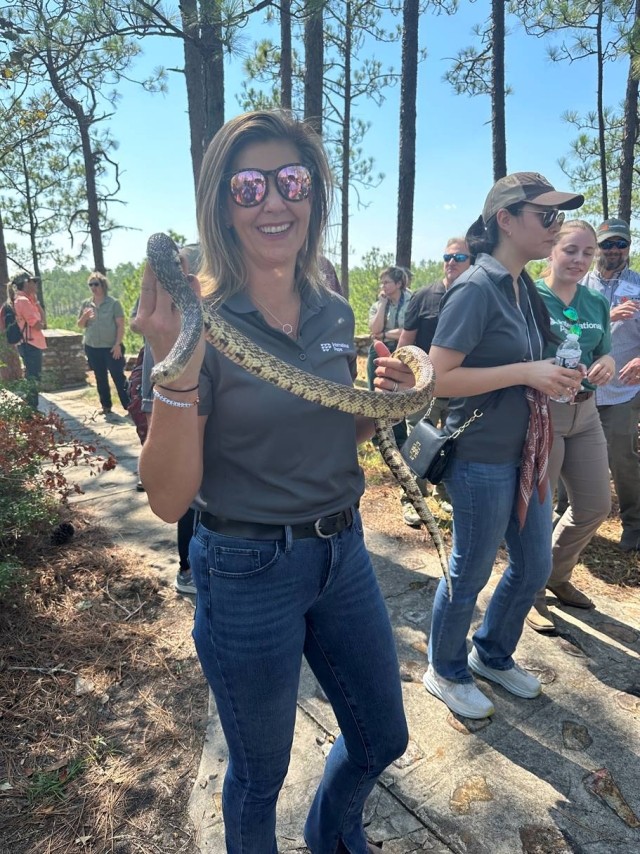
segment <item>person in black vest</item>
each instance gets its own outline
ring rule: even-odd
[[[397,346],[416,345],[428,353],[435,333],[442,297],[453,283],[473,262],[465,239],[460,236],[448,239],[443,256],[443,279],[421,288],[413,294],[405,313],[403,329]],[[434,426],[444,425],[448,412],[448,398],[435,398],[429,417]],[[413,527],[420,527],[420,520],[415,509],[407,499],[403,497],[403,517],[406,524]],[[433,489],[443,511],[451,513],[451,508],[444,484],[440,483]],[[410,432],[426,413],[427,407],[408,416],[406,420]],[[418,478],[418,484],[425,496],[427,493],[426,482]]]

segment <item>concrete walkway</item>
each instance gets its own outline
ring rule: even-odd
[[[392,619],[398,647],[411,740],[407,753],[386,772],[367,804],[368,835],[383,846],[383,854],[405,854],[422,851],[463,854],[562,854],[633,854],[640,851],[640,597],[634,591],[622,600],[598,596],[594,612],[554,608],[559,630],[555,636],[540,636],[526,627],[516,656],[519,663],[542,679],[545,691],[535,700],[518,700],[501,688],[480,680],[482,689],[493,699],[497,712],[491,720],[476,722],[456,718],[422,686],[432,601],[439,576],[439,566],[431,549],[407,545],[367,528],[367,541]],[[82,482],[86,492],[77,503],[89,502],[123,544],[138,551],[172,584],[176,569],[175,527],[160,522],[149,510],[144,493],[135,492],[139,442],[129,418],[113,415],[107,419],[88,405],[83,390],[43,395],[83,439],[108,445],[119,460],[116,470]],[[290,770],[278,806],[278,844],[280,852],[306,852],[301,827],[337,727],[331,711],[309,670],[304,669],[300,685],[296,733]],[[189,804],[202,852],[222,854],[225,850],[220,804],[226,754],[215,709],[212,705],[200,771]],[[497,575],[482,596],[473,622],[477,625]]]

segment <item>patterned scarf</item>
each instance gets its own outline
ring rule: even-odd
[[[539,391],[527,386],[525,392],[530,412],[529,421],[521,460],[517,509],[520,530],[524,526],[530,501],[532,496],[537,472],[537,487],[540,503],[544,501],[548,487],[548,462],[552,439],[550,416],[547,396]]]

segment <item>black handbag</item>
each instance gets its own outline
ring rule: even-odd
[[[482,416],[481,412],[475,410],[472,416],[459,428],[453,433],[448,433],[444,429],[434,426],[428,418],[428,414],[416,424],[409,436],[400,449],[400,453],[409,467],[418,478],[426,480],[435,485],[440,483],[443,478],[452,455],[455,441],[461,434],[473,421]]]

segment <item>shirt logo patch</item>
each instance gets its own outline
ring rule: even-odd
[[[344,342],[332,342],[328,343],[323,343],[320,345],[323,352],[329,352],[333,350],[335,352],[340,353],[348,351],[350,349],[348,344]]]

